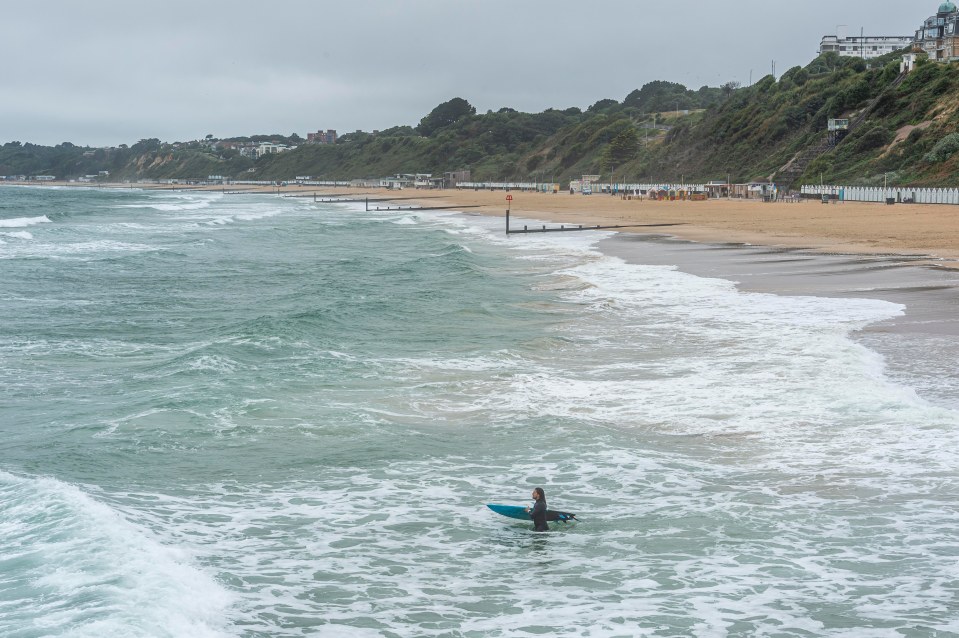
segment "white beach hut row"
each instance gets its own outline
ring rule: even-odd
[[[842,201],[883,202],[890,200],[901,203],[946,204],[959,205],[959,188],[869,187],[825,185],[806,185],[801,188],[802,195],[816,197],[824,195]]]
[[[634,194],[645,193],[650,190],[677,190],[703,192],[705,188],[704,184],[639,183],[609,182],[595,181],[571,180],[570,187],[576,192],[582,192],[584,185],[593,192],[599,192],[630,193]],[[542,183],[536,182],[456,182],[456,189],[503,190],[528,190],[546,192],[551,192],[561,189],[561,184],[553,182]]]
[[[660,191],[664,190],[671,191],[705,192],[705,184],[675,183],[620,183],[613,185],[613,188],[620,192],[624,192],[644,193],[653,190]],[[603,187],[609,190],[608,185],[602,184]]]
[[[653,191],[672,191],[705,192],[705,185],[701,184],[675,183],[633,183],[617,182],[613,183],[598,181],[571,180],[568,187],[575,192],[583,192],[585,188],[594,193],[617,193],[638,195]]]
[[[552,191],[553,184],[548,184],[533,182],[456,182],[456,189],[491,190],[539,190],[546,191],[547,187]]]

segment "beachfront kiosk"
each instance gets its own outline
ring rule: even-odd
[[[584,195],[590,195],[593,191],[593,184],[599,183],[600,175],[583,175],[581,180],[571,180],[569,188],[571,195],[575,193],[581,193]]]

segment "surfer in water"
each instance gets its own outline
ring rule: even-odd
[[[525,508],[529,512],[534,524],[534,531],[540,532],[549,530],[546,519],[547,511],[547,504],[544,490],[540,487],[535,487],[532,492],[532,497],[535,502],[533,506]]]

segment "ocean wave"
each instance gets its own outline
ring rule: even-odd
[[[6,594],[0,602],[0,633],[15,636],[31,629],[48,636],[100,636],[107,635],[194,636],[213,637],[226,636],[224,618],[233,598],[209,576],[194,567],[187,552],[157,542],[150,533],[125,520],[117,512],[75,487],[52,478],[23,478],[0,472],[0,543],[4,548],[4,590]]]
[[[919,439],[914,423],[928,423],[945,429],[959,424],[957,413],[927,405],[914,390],[887,377],[883,357],[852,340],[852,334],[866,326],[901,315],[904,306],[882,300],[780,295],[742,292],[733,281],[695,276],[672,267],[629,264],[596,251],[599,235],[523,236],[522,243],[502,237],[488,218],[448,220],[453,225],[474,224],[484,240],[516,252],[517,261],[529,263],[530,288],[557,296],[558,302],[577,312],[564,312],[556,336],[564,338],[535,349],[513,348],[526,362],[511,362],[495,376],[483,379],[464,368],[451,377],[449,366],[427,360],[407,368],[412,377],[431,384],[433,398],[417,399],[415,412],[425,419],[473,411],[492,417],[504,411],[522,419],[536,415],[687,436],[751,436],[783,441],[804,440],[814,432],[843,432],[834,442],[838,448],[885,424],[898,423]],[[446,249],[439,255],[459,261],[455,250]]]
[[[163,212],[191,211],[205,209],[222,199],[222,193],[197,193],[183,192],[163,193],[156,191],[145,191],[140,194],[149,194],[149,200],[128,204],[118,204],[113,207],[120,209],[152,209]]]
[[[161,249],[150,245],[103,239],[101,240],[57,244],[33,242],[0,253],[0,259],[27,258],[74,259],[94,259],[100,256],[110,256],[120,253],[140,253],[157,251]]]
[[[908,634],[959,629],[953,586],[958,567],[948,559],[959,522],[954,508],[959,418],[889,380],[882,357],[850,339],[851,332],[902,309],[879,301],[744,294],[731,282],[623,263],[594,250],[597,236],[504,237],[500,219],[423,216],[417,227],[370,215],[293,217],[188,236],[190,246],[218,234],[209,251],[167,246],[163,268],[136,257],[102,271],[54,269],[40,301],[34,286],[10,287],[4,297],[18,340],[0,340],[0,357],[9,364],[11,427],[22,421],[9,447],[20,466],[81,472],[104,491],[90,493],[51,479],[0,478],[0,633],[100,635],[846,635],[861,627]],[[545,485],[552,506],[580,513],[583,523],[534,536],[527,523],[496,518],[483,503],[525,501],[532,485]],[[193,215],[116,215],[127,220],[236,218],[277,204],[239,197]],[[79,322],[69,300],[76,294],[70,276],[110,275],[103,300],[140,303],[137,316],[91,295]],[[346,234],[329,232],[328,220],[356,220]]]
[[[48,217],[44,215],[45,216],[15,218],[5,219],[0,219],[0,228],[22,228],[44,223],[52,223]]]
[[[896,385],[884,376],[882,358],[851,340],[848,335],[857,328],[901,314],[903,307],[886,301],[784,296],[739,292],[733,282],[692,276],[672,268],[630,265],[613,258],[590,259],[559,274],[581,278],[589,286],[557,290],[585,312],[581,320],[567,324],[567,334],[579,346],[562,353],[578,363],[569,370],[555,374],[534,373],[516,376],[511,394],[516,405],[534,406],[534,411],[565,417],[585,417],[623,425],[663,424],[674,433],[702,433],[761,432],[768,436],[793,436],[795,423],[803,422],[821,427],[843,422],[860,423],[868,412],[875,421],[883,418],[882,406],[892,404],[923,408],[912,390]]]
[[[580,630],[597,637],[655,634],[789,634],[846,635],[850,627],[883,625],[905,633],[918,622],[945,630],[957,624],[951,604],[955,565],[938,559],[957,523],[947,488],[889,505],[888,516],[878,516],[867,494],[884,492],[882,473],[856,472],[845,477],[757,472],[736,463],[688,457],[611,435],[605,445],[567,440],[562,432],[550,427],[548,453],[540,443],[511,450],[497,446],[497,431],[486,437],[491,448],[464,450],[461,456],[430,455],[430,442],[420,444],[426,459],[326,468],[312,479],[279,485],[208,485],[177,497],[165,494],[130,495],[138,513],[172,543],[189,541],[202,545],[237,590],[239,623],[255,633],[354,635],[352,627],[377,627],[379,632],[422,636],[513,635],[519,625],[538,635]],[[530,484],[546,484],[552,506],[576,512],[584,522],[568,527],[553,523],[549,535],[531,534],[528,523],[499,518],[484,507],[485,501],[525,502]],[[525,423],[529,439],[545,432]]]

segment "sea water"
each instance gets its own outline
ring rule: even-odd
[[[729,281],[695,277],[675,267],[632,265],[597,252],[598,233],[505,237],[501,220],[443,212],[376,212],[301,198],[178,191],[2,188],[0,200],[0,634],[4,636],[625,636],[939,636],[959,634],[959,412],[928,397],[954,395],[959,379],[946,375],[924,380],[928,396],[887,372],[882,356],[854,340],[857,329],[902,314],[903,307],[886,301],[746,294]],[[578,513],[581,522],[543,534],[486,510],[485,502],[525,504],[533,486],[544,486],[551,507]]]

